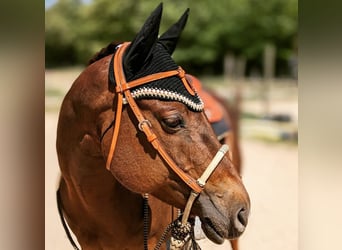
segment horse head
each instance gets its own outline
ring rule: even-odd
[[[142,218],[138,208],[142,200],[140,194],[148,193],[164,202],[181,209],[185,208],[190,194],[196,194],[191,212],[193,216],[198,215],[202,222],[202,227],[208,238],[217,243],[222,243],[224,239],[231,239],[241,235],[247,224],[250,206],[249,197],[240,178],[227,154],[221,152],[221,146],[203,110],[203,103],[196,90],[186,79],[184,71],[174,61],[171,56],[187,20],[188,10],[165,33],[158,37],[163,5],[159,5],[146,21],[132,42],[116,46],[112,44],[98,54],[92,62],[75,81],[63,101],[60,113],[57,132],[57,152],[62,175],[60,186],[61,198],[68,222],[82,244],[96,248],[100,241],[104,244],[118,245],[116,249],[120,249],[122,242],[112,240],[108,235],[121,233],[122,237],[126,236],[110,223],[121,219],[122,227],[132,216],[137,222]],[[124,217],[122,211],[131,206],[132,199],[138,207],[132,208]],[[119,203],[126,206],[113,213],[113,207]],[[97,234],[98,227],[105,231],[107,235]],[[132,244],[139,245],[139,237]]]
[[[179,74],[159,79],[154,79],[143,84],[129,87],[131,95],[153,135],[158,141],[158,147],[162,147],[172,160],[182,172],[194,179],[199,178],[205,170],[221,146],[214,133],[203,111],[203,104],[194,87]],[[115,150],[112,157],[108,162],[108,167],[115,178],[126,188],[137,193],[148,193],[169,204],[183,209],[191,190],[160,154],[142,131],[140,123],[131,107],[124,103],[122,111],[117,111],[118,103],[111,100],[112,111],[121,113]],[[229,157],[225,155],[209,178],[207,183],[199,196],[195,201],[191,213],[200,217],[204,231],[211,240],[217,243],[222,243],[225,238],[229,239],[237,237],[243,232],[247,224],[250,206],[249,198],[240,177],[234,168]],[[122,69],[124,79],[127,83],[162,72],[176,71],[180,68],[171,57],[188,17],[188,9],[174,25],[158,38],[158,34],[163,5],[159,5],[152,13],[134,39],[122,53]],[[103,134],[101,145],[103,157],[107,158],[110,152],[113,133],[108,127],[115,119],[110,111],[105,114],[100,129]],[[118,96],[119,82],[112,71],[109,75],[110,83],[109,89],[113,95],[114,100]],[[109,65],[110,71],[117,66],[115,60]],[[127,101],[127,96],[123,95],[123,102]]]

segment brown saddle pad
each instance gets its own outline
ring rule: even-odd
[[[211,123],[217,122],[223,119],[223,112],[224,112],[223,108],[219,102],[206,91],[203,89],[200,80],[195,77],[191,75],[187,74],[186,77],[188,81],[196,90],[198,94],[204,103],[204,110],[206,115]]]

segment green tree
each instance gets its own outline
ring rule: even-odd
[[[59,0],[55,5],[46,11],[45,26],[45,42],[46,66],[57,66],[61,65],[78,63],[77,54],[77,50],[75,42],[77,38],[77,28],[79,21],[79,15],[78,11],[82,5],[81,0]]]
[[[241,58],[247,61],[261,61],[262,54],[265,44],[272,44],[276,46],[278,59],[286,60],[293,49],[293,42],[296,36],[297,28],[297,0],[271,0],[267,1],[247,0],[216,0],[212,2],[205,0],[164,0],[164,7],[160,33],[166,30],[170,25],[176,21],[186,8],[190,7],[190,16],[175,53],[174,57],[177,62],[193,72],[213,72],[222,73],[224,59],[229,55],[235,58]],[[160,0],[139,1],[133,0],[114,1],[110,0],[93,0],[90,4],[84,5],[78,0],[61,0],[46,13],[46,51],[47,61],[78,63],[85,63],[93,54],[113,41],[125,41],[133,39],[136,33],[152,10],[159,4]]]
[[[120,42],[132,40],[143,24],[146,19],[152,11],[160,2],[160,0],[144,1],[134,1],[130,0],[124,1],[98,0],[93,0],[92,3],[84,7],[81,12],[80,17],[82,25],[79,28],[79,36],[77,42],[78,53],[82,55],[80,60],[85,61],[95,53],[108,44],[113,41],[118,41]],[[164,5],[163,16],[161,27],[161,31],[165,29],[170,25],[177,20],[177,19],[186,8],[184,3],[182,8],[179,6],[175,7],[174,3],[171,2]]]

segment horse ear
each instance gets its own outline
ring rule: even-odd
[[[127,74],[133,74],[139,70],[144,64],[148,59],[151,54],[152,49],[157,41],[162,12],[162,3],[160,3],[147,19],[139,32],[131,43],[126,53],[125,54],[123,63]]]
[[[189,12],[189,8],[186,9],[186,10],[177,22],[170,27],[166,32],[159,37],[159,41],[166,49],[171,56],[175,49],[180,36],[186,24],[188,18]]]

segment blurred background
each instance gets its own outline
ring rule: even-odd
[[[298,248],[298,120],[297,49],[298,5],[297,0],[271,0],[267,1],[247,0],[217,0],[211,3],[203,0],[170,0],[164,1],[164,7],[160,33],[164,31],[179,18],[186,8],[190,8],[190,16],[173,57],[187,72],[197,76],[206,87],[214,91],[232,105],[236,105],[236,96],[241,94],[240,111],[240,137],[243,160],[242,172],[243,180],[251,197],[252,210],[249,225],[241,238],[241,249],[284,250],[293,250]],[[112,41],[131,41],[151,12],[160,2],[155,0],[141,1],[125,0],[121,1],[105,0],[45,0],[45,163],[46,167],[45,178],[45,249],[71,249],[59,220],[55,202],[55,192],[59,173],[55,145],[56,129],[59,109],[64,96],[77,76],[82,72],[91,56]],[[229,243],[220,246],[214,245],[204,239],[201,244],[206,249],[229,249]]]
[[[247,107],[243,111],[242,118],[266,118],[283,122],[277,124],[286,130],[284,123],[289,122],[296,122],[297,76],[297,29],[298,9],[297,0],[272,0],[265,2],[253,0],[217,0],[213,5],[204,0],[192,1],[171,1],[165,1],[160,33],[164,31],[177,20],[180,15],[186,8],[190,7],[190,14],[188,22],[173,56],[176,62],[188,72],[197,76],[210,88],[214,88],[228,99],[233,99],[237,87],[242,89],[242,93]],[[71,75],[73,69],[76,75],[84,68],[89,58],[112,41],[128,41],[132,40],[146,18],[161,0],[137,1],[129,0],[123,1],[101,0],[46,0],[45,33],[45,60],[47,73],[57,70]],[[272,130],[271,134],[263,136],[273,140],[296,140],[296,131],[278,131]],[[47,83],[47,96],[59,92]],[[281,138],[276,138],[274,132],[278,133]]]
[[[238,77],[252,77],[256,78],[264,76],[286,78],[297,78],[297,0],[271,0],[264,2],[253,0],[218,0],[213,4],[209,4],[207,0],[188,1],[180,0],[164,1],[165,5],[161,27],[161,32],[165,31],[179,16],[186,8],[190,8],[190,14],[188,23],[174,55],[175,60],[185,68],[195,74],[231,75]],[[112,41],[128,41],[132,39],[146,18],[161,0],[137,1],[131,0],[123,1],[101,0],[46,0],[46,24],[45,28],[46,46],[46,67],[55,67],[77,65],[84,65],[94,53]]]

